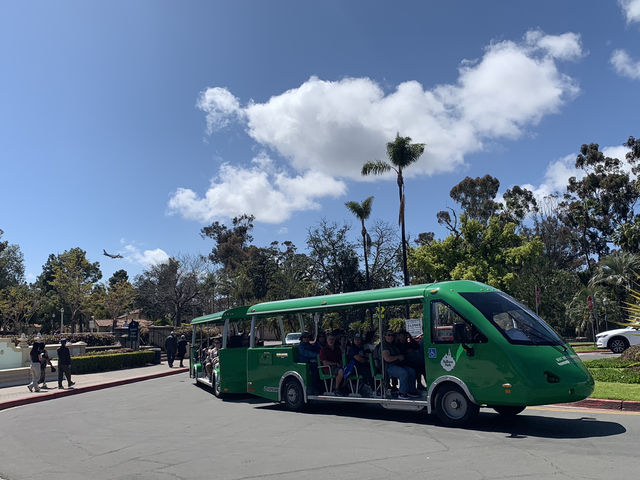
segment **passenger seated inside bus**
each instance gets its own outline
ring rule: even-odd
[[[214,340],[214,343],[208,351],[207,356],[205,360],[205,371],[208,377],[212,379],[213,370],[219,366],[219,357],[218,353],[220,348],[220,340]]]
[[[324,332],[318,332],[316,340],[311,344],[317,346],[319,352],[327,343],[326,338],[326,333]]]
[[[333,333],[329,333],[327,336],[327,345],[321,349],[319,354],[322,365],[320,366],[325,374],[335,375],[336,381],[334,392],[337,395],[342,395],[340,388],[343,377],[342,353],[340,349],[336,344],[336,339]]]
[[[372,378],[369,366],[369,360],[367,354],[365,353],[361,334],[357,333],[354,336],[352,345],[349,348],[347,355],[347,365],[344,369],[344,378],[347,379],[352,373],[356,372],[357,375],[362,375],[364,384],[372,388]],[[348,371],[347,368],[352,362],[355,367],[354,371]]]
[[[393,331],[388,330],[385,334],[382,344],[382,356],[386,371],[388,377],[394,377],[399,379],[399,388],[398,399],[404,399],[419,398],[420,395],[416,388],[416,374],[414,369],[407,365],[405,356],[401,353],[395,342],[395,335]]]
[[[413,368],[416,374],[418,389],[424,389],[421,378],[424,376],[426,385],[424,350],[424,344],[416,340],[406,331],[398,331],[395,336],[395,342],[399,349],[401,354],[405,356],[404,365]]]
[[[318,370],[317,357],[320,352],[320,348],[316,345],[310,343],[310,333],[305,331],[301,333],[300,342],[298,345],[298,362],[302,363],[306,363],[310,365],[310,369],[312,380],[312,390],[309,394],[317,394],[321,392],[321,381]]]

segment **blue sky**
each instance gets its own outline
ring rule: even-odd
[[[392,178],[363,178],[358,174],[363,161],[384,159],[384,145],[399,132],[427,145],[425,155],[407,173],[407,230],[413,238],[425,230],[444,236],[434,217],[439,210],[455,206],[447,194],[463,177],[490,174],[501,180],[501,192],[514,185],[526,185],[540,195],[558,190],[572,173],[572,162],[581,143],[597,142],[613,156],[625,155],[620,145],[631,135],[640,137],[640,0],[608,1],[539,0],[535,2],[419,1],[271,1],[115,1],[3,2],[0,8],[0,221],[4,239],[19,245],[24,255],[28,281],[36,278],[48,256],[78,246],[86,250],[90,261],[99,261],[105,278],[122,267],[133,276],[169,255],[207,253],[212,244],[198,235],[202,226],[247,212],[256,215],[255,244],[266,247],[272,240],[291,240],[304,252],[307,230],[323,218],[352,224],[354,241],[360,230],[343,202],[375,196],[370,224],[380,220],[394,224],[397,218],[397,188]],[[119,261],[102,256],[102,249],[125,256]]]

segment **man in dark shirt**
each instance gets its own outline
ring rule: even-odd
[[[364,350],[361,334],[357,333],[354,336],[352,345],[349,348],[347,355],[347,362],[354,362],[357,370],[357,374],[362,375],[363,377],[364,384],[371,386],[372,382],[372,378],[370,370],[369,361],[368,357]]]
[[[317,357],[320,351],[319,345],[310,343],[310,333],[305,331],[301,333],[300,342],[298,345],[298,361],[301,363],[305,363],[309,364],[309,369],[312,381],[313,395],[321,391],[321,384],[318,371]]]
[[[76,383],[71,381],[71,356],[70,351],[66,345],[67,341],[66,337],[60,340],[61,346],[57,349],[58,359],[58,388],[63,390],[63,374],[67,377],[68,387],[72,386]]]
[[[420,396],[416,389],[416,374],[413,368],[404,365],[406,358],[395,343],[395,335],[393,331],[387,331],[382,342],[382,356],[386,370],[387,377],[396,377],[400,381],[398,398],[402,399],[419,398]]]
[[[167,356],[168,366],[172,369],[177,350],[177,340],[173,331],[172,331],[165,341],[165,349]]]

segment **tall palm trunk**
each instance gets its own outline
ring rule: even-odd
[[[401,228],[402,256],[403,267],[404,285],[409,287],[410,283],[407,262],[406,240],[405,227],[404,204],[405,200],[404,195],[404,185],[401,167],[398,171],[398,176],[397,181],[399,189],[399,196],[400,206],[399,217],[399,221]]]
[[[370,274],[369,269],[368,258],[368,254],[367,249],[368,251],[367,238],[367,233],[366,228],[364,222],[364,218],[361,219],[362,227],[362,231],[361,231],[363,239],[363,249],[365,265],[366,280],[367,288],[371,290]]]

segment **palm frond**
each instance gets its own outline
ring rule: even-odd
[[[393,167],[387,163],[383,161],[378,161],[374,162],[366,162],[363,166],[361,172],[362,175],[379,175],[390,171]]]

